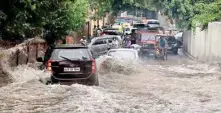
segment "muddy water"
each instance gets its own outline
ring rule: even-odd
[[[100,75],[100,87],[92,87],[76,84],[71,85],[73,86],[55,85],[45,85],[38,80],[41,79],[46,79],[49,75],[41,71],[31,68],[27,66],[19,67],[13,71],[11,77],[14,82],[4,87],[0,88],[0,111],[8,113],[19,113],[28,112],[37,113],[41,112],[54,113],[194,113],[221,113],[221,84],[219,70],[219,66],[215,65],[196,63],[182,56],[171,56],[168,61],[155,61],[151,60],[141,61],[142,65],[135,65],[135,67],[140,67],[139,72],[132,72],[129,74],[125,74],[117,72],[110,72]],[[105,59],[100,58],[98,62]],[[127,69],[127,66],[123,67]]]

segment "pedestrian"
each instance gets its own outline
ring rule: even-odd
[[[112,42],[115,48],[119,48],[119,43],[116,37],[114,37]]]
[[[50,31],[46,33],[44,37],[48,46],[47,50],[46,51],[43,59],[43,63],[41,67],[43,70],[45,68],[46,64],[50,58],[53,51],[55,47],[55,41],[56,37],[54,32],[50,32]]]
[[[97,36],[97,27],[98,26],[94,25],[93,32],[93,36]]]
[[[132,29],[131,38],[131,44],[136,44],[136,38],[137,40],[136,36],[137,36],[135,29]]]
[[[126,48],[130,48],[131,46],[131,40],[128,36],[126,39]]]
[[[159,43],[159,47],[160,53],[164,52],[165,53],[166,48],[167,44],[165,39],[162,37],[160,37]]]

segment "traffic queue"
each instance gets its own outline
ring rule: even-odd
[[[119,61],[123,61],[128,60],[132,63],[138,62],[141,58],[153,56],[155,58],[167,59],[167,50],[177,54],[179,47],[181,46],[178,40],[176,40],[174,36],[170,35],[166,35],[164,29],[160,25],[159,21],[155,20],[150,20],[144,23],[137,21],[132,21],[132,23],[125,22],[126,20],[122,22],[117,19],[114,25],[108,25],[102,29],[98,27],[96,30],[96,36],[88,40],[80,40],[80,44],[76,44],[54,45],[50,46],[47,50],[44,58],[38,58],[37,61],[42,63],[41,69],[43,69],[51,74],[50,79],[47,83],[68,83],[73,82],[82,83],[88,85],[92,85],[99,86],[99,69],[104,70],[111,66],[107,61],[112,61],[118,59]],[[99,65],[96,60],[101,56],[107,56],[107,59]]]

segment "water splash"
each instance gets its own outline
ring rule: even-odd
[[[111,58],[107,56],[104,56],[99,59],[98,58],[99,64],[99,72],[104,73],[109,73],[111,72],[128,75],[136,73],[139,73],[144,67],[140,65],[138,61],[137,61],[122,59]]]

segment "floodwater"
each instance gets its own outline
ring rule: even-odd
[[[99,87],[74,84],[70,86],[62,85],[46,85],[39,81],[39,79],[43,80],[49,76],[49,74],[43,72],[27,66],[21,66],[15,69],[11,73],[12,83],[0,88],[0,113],[40,113],[46,113],[221,113],[221,78],[219,65],[213,64],[208,64],[196,62],[189,59],[181,53],[178,55],[170,55],[168,61],[145,60],[134,66],[135,69],[132,72],[125,74],[121,72],[108,72],[100,74],[99,78],[100,80],[100,85]],[[101,58],[96,62],[100,62]],[[128,69],[128,66],[123,67]]]

